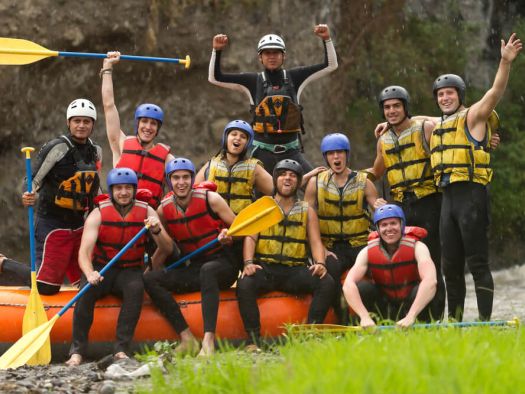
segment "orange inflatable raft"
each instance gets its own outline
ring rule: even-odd
[[[261,316],[261,334],[267,337],[278,337],[285,331],[284,325],[288,323],[300,323],[305,322],[312,296],[297,296],[279,292],[271,292],[259,298],[258,303]],[[29,289],[17,287],[0,286],[0,348],[2,352],[22,336],[22,322],[29,294]],[[163,340],[175,340],[179,337],[146,295],[134,338],[135,345],[141,345]],[[89,334],[90,348],[96,349],[98,345],[109,345],[114,341],[116,324],[120,308],[120,299],[110,296],[97,301],[94,317],[94,322]],[[221,292],[216,334],[217,338],[233,341],[246,340],[246,335],[240,315],[234,289]],[[200,292],[174,295],[191,330],[196,337],[203,338],[203,327]],[[72,330],[73,306],[55,324],[51,332],[52,348],[66,350],[71,342]],[[49,318],[51,318],[77,293],[76,289],[63,288],[58,294],[51,296],[40,295]],[[330,323],[335,322],[334,313],[330,310],[325,322]]]

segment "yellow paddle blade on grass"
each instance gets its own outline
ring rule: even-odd
[[[60,316],[57,314],[49,321],[37,327],[23,336],[8,349],[0,358],[0,369],[17,368],[27,363],[38,350],[44,346],[45,342],[49,339],[49,335],[55,323]]]
[[[28,64],[53,56],[58,56],[58,51],[52,51],[30,41],[22,39],[0,37],[0,65],[21,65]]]
[[[43,324],[48,322],[48,318],[38,291],[36,280],[36,272],[31,272],[31,289],[23,320],[23,335],[40,326]],[[47,340],[34,356],[26,362],[29,365],[46,365],[50,363],[51,359],[51,350],[50,339],[48,335]]]

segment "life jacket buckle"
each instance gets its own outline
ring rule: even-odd
[[[276,144],[273,148],[273,153],[275,154],[279,154],[286,153],[288,149],[287,146],[283,145]]]

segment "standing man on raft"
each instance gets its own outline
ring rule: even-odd
[[[328,26],[324,23],[314,26],[314,33],[323,40],[325,59],[323,63],[315,65],[299,67],[288,70],[283,69],[286,49],[283,39],[274,33],[263,36],[260,40],[257,48],[259,59],[264,68],[263,72],[223,73],[220,66],[222,50],[228,45],[228,36],[224,34],[217,34],[213,39],[213,49],[209,67],[209,81],[218,86],[243,92],[248,96],[253,116],[253,125],[255,133],[253,156],[261,160],[266,170],[271,174],[276,163],[284,158],[299,161],[305,173],[312,170],[312,165],[303,157],[300,136],[304,131],[303,126],[302,108],[300,104],[300,97],[303,90],[309,83],[337,69],[337,57]]]

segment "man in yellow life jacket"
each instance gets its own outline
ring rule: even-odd
[[[260,334],[260,318],[257,300],[259,294],[275,290],[279,290],[294,294],[314,293],[308,316],[307,323],[322,323],[334,298],[335,290],[335,282],[326,270],[325,253],[319,231],[319,223],[314,209],[306,202],[297,199],[297,192],[303,172],[301,165],[293,160],[286,159],[279,162],[274,168],[273,177],[275,187],[274,198],[281,208],[285,216],[282,221],[257,235],[246,237],[244,247],[244,270],[237,284],[237,291],[239,306],[245,329],[250,339],[250,348],[256,348],[259,344]],[[308,249],[310,249],[314,264],[308,265]]]
[[[399,327],[409,327],[417,320],[431,321],[429,304],[435,296],[437,282],[436,271],[427,246],[419,240],[427,234],[424,229],[417,227],[405,227],[405,219],[403,211],[398,205],[388,204],[377,209],[374,214],[374,222],[378,230],[370,234],[367,248],[361,250],[344,283],[344,292],[347,302],[360,319],[360,326],[365,327],[375,326],[376,322],[372,318],[369,312],[374,312],[381,319],[395,319]]]
[[[267,34],[260,39],[257,49],[259,60],[265,69],[261,72],[223,73],[221,69],[221,63],[222,51],[228,46],[228,36],[224,34],[217,34],[213,39],[213,48],[209,68],[209,82],[218,86],[239,91],[247,95],[253,116],[253,125],[255,132],[253,155],[264,163],[264,168],[271,174],[276,163],[284,159],[296,160],[302,165],[304,172],[312,171],[312,166],[303,155],[300,138],[303,128],[302,108],[300,104],[300,97],[305,87],[312,82],[336,70],[338,66],[336,52],[331,39],[329,27],[325,24],[319,24],[314,27],[314,33],[323,40],[324,50],[324,62],[316,65],[297,67],[287,70],[283,68],[285,60],[286,48],[283,38],[276,34]]]
[[[147,103],[139,105],[135,112],[135,136],[127,136],[122,130],[118,111],[115,103],[112,76],[113,67],[120,61],[120,52],[109,52],[103,62],[103,67],[100,74],[102,79],[102,98],[106,123],[106,130],[113,157],[113,166],[131,168],[136,172],[139,180],[138,189],[149,189],[152,193],[152,199],[150,203],[154,208],[158,207],[164,193],[164,169],[168,162],[174,159],[170,147],[162,143],[155,143],[164,120],[163,110],[155,104]]]
[[[37,277],[38,292],[49,295],[59,292],[65,276],[72,285],[77,285],[80,279],[80,270],[78,264],[78,253],[85,215],[94,208],[94,198],[99,192],[99,178],[98,171],[101,165],[102,149],[88,138],[92,135],[97,115],[95,107],[91,101],[84,99],[76,99],[69,104],[66,114],[68,133],[46,143],[40,150],[32,168],[33,192],[23,192],[22,202],[25,207],[36,205],[35,234]],[[0,255],[0,272],[9,272],[20,278],[23,284],[30,286],[31,280],[30,268],[26,264],[17,262]]]
[[[448,300],[448,315],[459,320],[462,319],[466,292],[464,272],[465,262],[473,276],[480,320],[490,320],[492,311],[494,287],[488,259],[488,249],[489,201],[487,186],[492,178],[488,142],[492,128],[493,111],[505,91],[510,72],[511,64],[522,48],[522,42],[512,33],[507,43],[501,40],[501,59],[493,85],[478,102],[469,107],[465,107],[465,83],[459,76],[452,74],[442,75],[435,80],[433,87],[434,96],[443,116],[437,120],[430,142],[432,168],[436,185],[442,188],[443,194],[440,228],[443,264]]]
[[[430,162],[430,139],[434,125],[433,121],[417,120],[412,119],[409,111],[410,99],[408,91],[404,87],[395,85],[384,88],[379,95],[379,106],[383,117],[387,122],[387,129],[377,141],[377,152],[373,167],[367,170],[374,180],[379,178],[386,174],[390,188],[390,194],[395,203],[403,208],[408,226],[416,226],[424,228],[429,233],[423,241],[428,247],[437,271],[438,289],[432,307],[433,318],[442,319],[445,306],[445,285],[441,270],[441,252],[439,230],[441,203],[441,192],[435,184]]]
[[[316,210],[319,220],[320,230],[322,242],[326,250],[326,262],[328,271],[336,283],[337,291],[334,303],[334,309],[341,320],[342,316],[340,297],[341,291],[340,279],[343,273],[352,267],[360,250],[366,246],[371,223],[370,218],[371,210],[385,204],[385,200],[377,198],[377,191],[373,183],[368,179],[366,171],[354,171],[348,167],[350,156],[350,142],[344,133],[333,133],[325,136],[321,143],[321,151],[329,168],[309,180],[305,194],[305,201]]]
[[[66,362],[70,366],[78,366],[86,355],[88,343],[88,334],[93,321],[95,302],[106,295],[113,294],[123,298],[117,325],[114,352],[114,359],[128,358],[129,347],[141,312],[144,290],[142,275],[144,266],[145,236],[138,240],[102,277],[99,272],[145,225],[149,224],[152,238],[161,250],[171,251],[173,243],[162,226],[156,212],[147,203],[135,199],[138,181],[135,172],[127,167],[110,170],[106,179],[110,198],[102,201],[90,214],[86,220],[79,253],[79,263],[83,273],[82,282],[84,287],[88,282],[92,287],[76,302],[73,319],[73,339],[70,351],[70,359]]]

